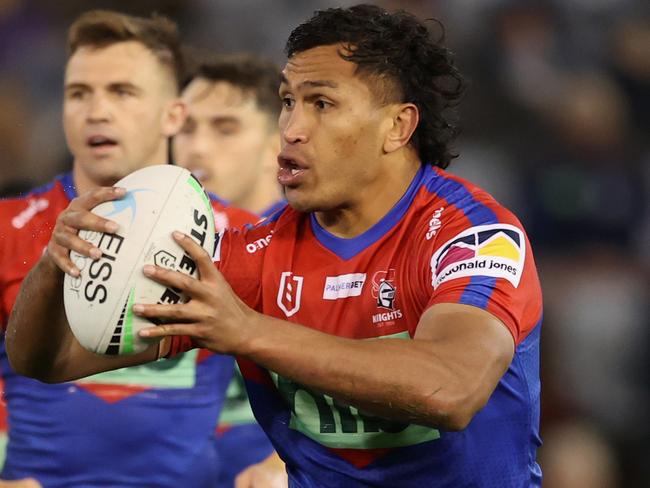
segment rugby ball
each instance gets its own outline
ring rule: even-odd
[[[137,336],[140,329],[152,326],[152,321],[133,314],[132,307],[134,303],[185,303],[188,298],[177,290],[163,286],[144,276],[142,269],[145,264],[151,264],[182,272],[197,278],[196,264],[172,238],[172,232],[178,230],[190,236],[212,255],[215,243],[214,217],[210,200],[200,183],[185,169],[170,165],[158,165],[144,168],[130,174],[115,184],[128,190],[124,198],[99,204],[91,212],[116,222],[120,229],[113,234],[81,230],[79,236],[102,250],[103,256],[96,261],[72,251],[70,258],[82,273],[77,277],[65,276],[63,295],[66,315],[73,333],[82,346],[95,353],[107,355],[127,355],[141,352],[152,343]]]

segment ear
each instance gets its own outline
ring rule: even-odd
[[[385,136],[383,150],[387,153],[393,152],[407,145],[417,127],[419,120],[419,112],[416,106],[411,103],[403,103],[395,106],[392,119],[392,124]]]
[[[174,99],[169,104],[163,114],[162,127],[162,132],[165,137],[171,137],[175,135],[179,132],[183,125],[187,116],[187,111],[185,103],[179,99]]]

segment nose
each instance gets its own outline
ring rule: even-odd
[[[209,153],[212,148],[213,136],[202,127],[197,127],[193,133],[189,134],[182,138],[184,143],[183,146],[189,157],[195,158],[203,156]]]
[[[290,144],[299,144],[308,142],[309,138],[309,124],[305,113],[302,109],[299,104],[296,104],[292,110],[283,112],[280,117],[280,128],[284,141]]]
[[[110,120],[110,109],[108,101],[105,97],[100,94],[94,94],[90,97],[89,104],[87,114],[87,120],[94,123],[101,122],[105,122]]]

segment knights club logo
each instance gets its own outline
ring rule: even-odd
[[[300,308],[302,290],[304,278],[301,276],[295,276],[292,272],[282,272],[279,287],[277,298],[277,306],[283,311],[287,317],[290,317],[296,313]]]
[[[378,271],[373,275],[372,284],[372,295],[377,301],[377,306],[383,308],[390,310],[396,310],[394,305],[396,294],[396,287],[393,283],[395,275],[395,269],[391,269],[387,271]]]

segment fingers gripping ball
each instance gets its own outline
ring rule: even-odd
[[[196,264],[173,239],[171,234],[175,229],[190,236],[212,255],[215,246],[213,213],[209,199],[199,182],[185,169],[168,165],[159,165],[138,170],[115,184],[128,190],[123,199],[98,204],[91,212],[119,223],[119,230],[113,234],[81,230],[79,235],[102,251],[102,257],[96,261],[71,251],[71,259],[81,272],[79,277],[64,276],[64,301],[66,314],[74,335],[83,346],[92,352],[108,355],[126,355],[141,352],[150,344],[138,336],[138,330],[152,325],[148,319],[134,315],[131,308],[134,303],[184,303],[188,299],[184,294],[153,281],[142,274],[144,264],[151,264],[197,276]]]

